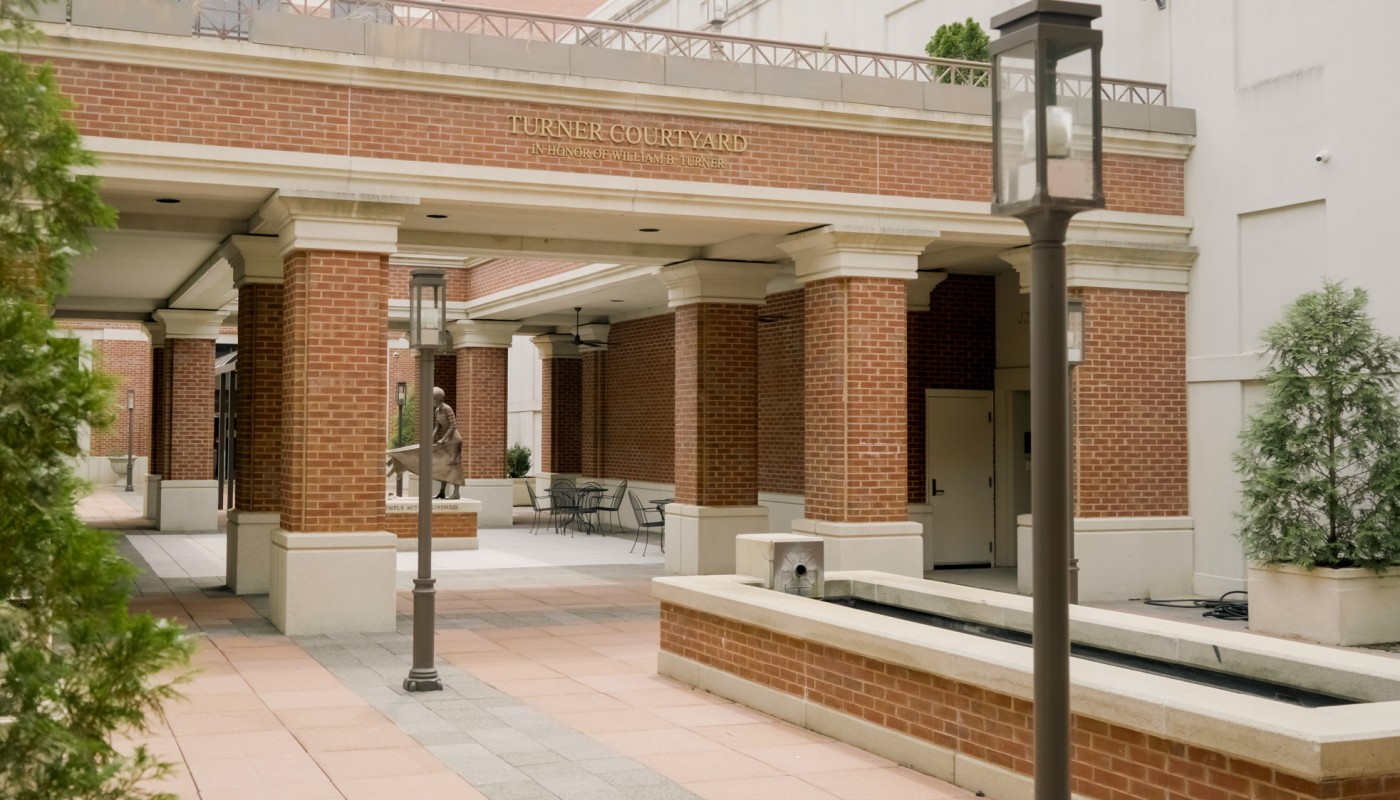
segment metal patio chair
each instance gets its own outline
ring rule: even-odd
[[[633,491],[627,493],[634,511],[638,526],[633,545],[629,552],[634,552],[637,541],[645,533],[647,538],[644,544],[643,556],[645,556],[649,544],[651,531],[660,528],[664,529],[665,523],[659,509],[646,507]],[[664,530],[662,532],[661,550],[664,554]],[[653,513],[657,514],[658,518],[654,520],[650,519],[648,515]]]
[[[549,522],[553,521],[554,512],[549,498],[541,499],[536,493],[533,480],[529,480],[526,484],[531,506],[534,512],[534,517],[531,528],[531,533],[538,534],[537,528],[543,515],[549,514]]]
[[[628,482],[623,480],[612,493],[603,495],[599,500],[597,507],[600,518],[603,514],[611,513],[616,521],[615,528],[619,530],[623,529],[620,519],[620,511],[627,488]]]

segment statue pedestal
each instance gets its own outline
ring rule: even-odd
[[[477,529],[481,503],[471,499],[454,500],[434,500],[432,504],[432,537],[434,550],[465,550],[478,549]],[[416,551],[418,547],[418,502],[416,498],[391,498],[386,502],[385,529],[397,536],[397,549],[401,551]]]

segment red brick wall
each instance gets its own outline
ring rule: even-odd
[[[389,268],[388,287],[388,298],[396,300],[407,301],[409,297],[409,284],[413,271],[421,268],[408,266],[391,264]],[[468,300],[468,269],[449,268],[443,270],[448,300],[455,302]]]
[[[993,390],[996,343],[995,326],[995,280],[992,276],[951,275],[932,290],[929,311],[908,313],[908,490],[910,503],[926,503],[926,389]]]
[[[169,384],[170,399],[168,421],[169,460],[165,480],[207,480],[213,478],[215,385],[214,368],[214,340],[199,339],[166,338],[165,348],[170,354],[168,365],[171,377]]]
[[[757,345],[757,483],[759,491],[799,495],[804,492],[804,319],[803,291],[799,289],[769,296],[758,312]]]
[[[607,410],[606,397],[606,350],[584,348],[581,354],[581,440],[580,445],[582,474],[589,476],[604,476],[607,470],[604,437]]]
[[[73,116],[84,135],[406,160],[792,188],[985,201],[990,197],[989,144],[750,122],[619,111],[597,111],[576,107],[324,84],[148,66],[61,59],[54,62],[62,89],[77,101]],[[614,124],[674,128],[747,137],[747,151],[721,153],[726,169],[673,164],[571,158],[531,151],[533,145],[569,142],[510,134],[510,115],[599,124],[605,132]],[[1105,190],[1109,209],[1180,214],[1183,207],[1182,161],[1115,154],[1105,158]],[[711,151],[671,150],[676,156],[711,155]],[[604,140],[594,148],[638,150]]]
[[[235,451],[235,506],[241,510],[251,512],[273,512],[281,510],[282,411],[284,307],[283,287],[279,284],[247,284],[239,287],[238,330],[239,335],[237,412],[237,445]]]
[[[475,300],[501,291],[566,273],[588,264],[584,262],[545,261],[526,259],[498,259],[471,267],[466,274],[465,287],[466,295],[462,300]],[[449,299],[457,300],[449,289]]]
[[[108,428],[92,431],[89,453],[93,456],[123,455],[127,453],[129,432],[132,437],[131,449],[136,456],[149,455],[151,451],[151,431],[152,351],[149,341],[99,340],[93,343],[94,365],[117,378],[114,394],[115,423]],[[128,412],[128,390],[136,391],[134,412]]]
[[[1027,776],[1033,774],[1033,704],[1027,700],[699,611],[662,602],[660,649],[752,682]],[[1332,797],[1353,800],[1400,800],[1400,770],[1387,777],[1314,782],[1252,762],[1079,715],[1072,716],[1072,792],[1100,800],[1309,800]]]
[[[906,461],[907,457],[906,303],[904,281],[881,278],[835,278],[807,284],[805,302],[806,401],[805,406],[805,517],[817,520],[855,523],[907,521]]]
[[[572,474],[581,472],[582,389],[581,362],[578,358],[542,359],[542,415],[541,468],[543,472]]]
[[[291,532],[349,532],[382,530],[385,504],[383,395],[386,366],[387,301],[384,289],[387,277],[386,259],[379,254],[342,251],[294,251],[285,258],[284,307],[284,376],[281,526]]]
[[[673,313],[614,323],[610,326],[604,394],[607,411],[604,434],[608,478],[669,483],[674,482],[675,410],[675,321]]]
[[[478,529],[476,513],[434,513],[432,519],[432,535],[433,539],[446,538],[476,538]],[[384,529],[402,539],[416,538],[418,529],[418,517],[416,510],[412,513],[385,513],[384,518]]]
[[[458,397],[458,388],[459,384],[457,350],[437,350],[434,360],[434,380],[435,388],[441,388],[444,393],[444,402],[456,412],[459,408]],[[431,399],[431,392],[425,391],[422,395]],[[459,433],[461,428],[459,419]]]
[[[506,475],[505,463],[507,415],[507,368],[509,351],[504,348],[461,348],[456,350],[457,356],[457,423],[463,442],[462,458],[463,474],[466,479],[504,479]]]
[[[1187,391],[1185,371],[1185,297],[1183,293],[1091,288],[1079,291],[1084,301],[1085,361],[1075,369],[1076,515],[1082,517],[1179,516],[1188,514],[1188,482]]]
[[[756,306],[735,304],[701,303],[682,306],[675,310],[675,470],[676,498],[680,503],[709,506],[757,506],[756,413]]]
[[[168,453],[168,446],[164,422],[168,414],[168,351],[163,346],[151,348],[151,360],[152,366],[150,419],[151,441],[151,456],[149,464],[149,474],[163,476]]]

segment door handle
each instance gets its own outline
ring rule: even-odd
[[[930,488],[929,492],[930,496],[940,496],[945,494],[945,490],[937,490],[937,483],[936,479],[930,479]]]

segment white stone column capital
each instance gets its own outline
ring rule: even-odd
[[[1066,288],[1106,288],[1176,292],[1188,292],[1190,271],[1198,255],[1196,247],[1165,244],[1160,245],[1100,240],[1071,240],[1066,242]],[[1002,251],[997,256],[1017,269],[1021,294],[1031,290],[1030,245]]]
[[[253,233],[276,235],[279,240],[279,256],[297,250],[335,250],[378,253],[390,256],[397,251],[398,228],[410,208],[418,205],[418,198],[297,190],[278,190],[250,220],[250,229]]]
[[[671,308],[702,303],[718,303],[748,305],[761,305],[765,302],[768,284],[780,270],[779,265],[761,262],[731,262],[695,260],[662,267],[657,274],[668,289],[668,303]]]
[[[153,313],[159,323],[163,324],[165,330],[164,339],[201,339],[216,340],[227,313],[222,311],[174,309],[159,309]]]
[[[234,288],[240,288],[246,284],[282,284],[284,270],[280,236],[267,236],[232,235],[220,247],[219,254],[227,260],[232,268]]]
[[[931,292],[948,277],[947,273],[939,272],[920,272],[915,279],[906,283],[906,310],[910,312],[923,312],[930,310]]]
[[[166,335],[166,327],[164,323],[155,320],[142,322],[142,326],[150,338],[151,347],[155,348],[163,348]]]
[[[454,349],[469,348],[510,348],[514,333],[521,327],[521,322],[511,321],[481,320],[460,320],[449,323],[448,329],[452,337]]]
[[[611,326],[607,323],[589,323],[577,326],[579,338],[584,341],[595,343],[588,346],[589,351],[580,351],[580,356],[586,353],[602,353],[608,350],[608,338]]]
[[[531,341],[539,350],[541,359],[568,359],[577,360],[581,358],[578,347],[575,343],[572,334],[544,334],[532,337]]]
[[[907,281],[917,278],[917,260],[929,243],[939,238],[936,231],[842,227],[829,226],[792,235],[776,244],[795,261],[797,283],[802,284],[838,277],[892,278]]]

